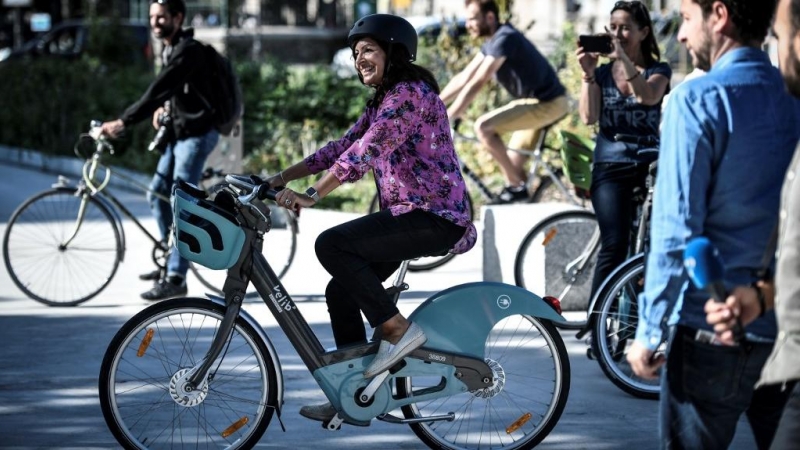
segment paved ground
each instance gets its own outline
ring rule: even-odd
[[[119,447],[103,422],[97,395],[97,380],[100,363],[107,344],[124,321],[148,304],[137,295],[149,286],[135,278],[138,273],[149,270],[149,249],[140,232],[126,224],[129,242],[126,258],[112,282],[100,296],[76,308],[50,308],[28,299],[13,285],[4,267],[0,271],[0,439],[0,448],[41,448],[106,449]],[[551,434],[539,447],[545,449],[585,449],[656,448],[657,402],[632,398],[607,381],[596,363],[585,358],[585,344],[566,332],[564,336],[572,366],[572,380],[570,397],[562,418]],[[415,449],[424,447],[408,427],[375,422],[369,429],[346,427],[338,432],[330,432],[296,414],[301,405],[324,401],[323,396],[263,304],[251,303],[245,307],[260,320],[277,349],[285,372],[285,433],[273,422],[257,448],[338,449]],[[321,230],[353,216],[349,214],[309,210],[303,212],[297,259],[285,278],[285,284],[324,346],[333,346],[323,294],[327,276],[313,256],[313,240]],[[406,314],[433,292],[460,283],[481,280],[481,248],[476,249],[429,273],[412,273],[406,278],[412,288],[400,301],[401,310]],[[0,164],[0,234],[14,208],[26,197],[49,186],[56,177]],[[141,197],[124,193],[127,202],[152,230],[155,226]],[[739,449],[755,448],[748,427],[743,423],[732,448]],[[204,292],[195,280],[189,279],[190,295],[201,296]]]

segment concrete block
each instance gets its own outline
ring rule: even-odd
[[[566,210],[579,209],[575,206],[563,203],[542,203],[522,204],[517,203],[506,205],[493,205],[481,207],[481,215],[483,226],[482,236],[483,242],[483,277],[485,281],[495,281],[515,285],[514,274],[514,264],[518,248],[524,238],[533,227],[542,220],[557,212]],[[544,274],[544,266],[541,273]]]

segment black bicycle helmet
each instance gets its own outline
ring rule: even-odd
[[[411,62],[415,61],[417,49],[417,33],[413,26],[406,20],[398,16],[387,14],[372,14],[359,19],[353,26],[348,35],[348,44],[351,49],[357,40],[364,37],[371,37],[377,40],[390,44],[403,46],[409,53]]]

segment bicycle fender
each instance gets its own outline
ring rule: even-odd
[[[275,366],[275,370],[278,375],[276,382],[277,388],[277,394],[276,399],[277,403],[275,406],[279,415],[284,402],[283,397],[284,395],[283,372],[278,354],[271,341],[264,331],[262,326],[244,309],[240,307],[239,316],[249,324],[256,332],[264,343]],[[211,301],[225,307],[225,302],[223,298],[206,293],[206,297]]]
[[[480,359],[484,358],[484,350],[486,339],[493,326],[502,319],[514,315],[528,315],[543,319],[563,321],[563,317],[541,298],[531,292],[513,285],[495,282],[477,282],[455,286],[440,292],[429,298],[410,315],[408,319],[422,327],[427,337],[424,347],[471,356]]]

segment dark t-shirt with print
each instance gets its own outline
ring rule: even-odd
[[[554,69],[547,60],[525,36],[509,24],[502,24],[491,38],[482,45],[481,52],[485,55],[497,58],[506,57],[505,61],[498,70],[495,76],[499,83],[515,98],[535,98],[541,101],[548,101],[565,94],[565,89],[558,79]]]
[[[645,162],[653,160],[653,156],[637,156],[638,146],[634,144],[615,142],[613,137],[617,134],[625,134],[643,136],[658,136],[661,118],[661,101],[655,105],[644,105],[637,102],[635,95],[625,96],[621,94],[614,81],[611,69],[612,62],[598,67],[595,71],[595,78],[602,92],[601,111],[599,121],[599,130],[594,155],[594,162]],[[671,69],[667,63],[659,62],[645,69],[643,76],[647,79],[654,74],[659,74],[671,79]]]

